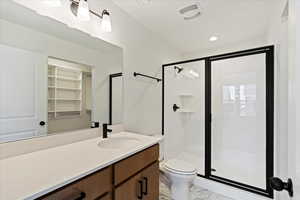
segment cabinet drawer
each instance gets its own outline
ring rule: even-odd
[[[117,185],[124,181],[144,168],[154,162],[158,160],[159,156],[159,145],[155,145],[145,150],[130,157],[119,162],[114,165],[114,184]]]
[[[39,198],[39,200],[84,200],[94,200],[98,198],[102,200],[109,200],[110,195],[104,196],[103,198],[99,198],[106,193],[111,191],[112,189],[112,166],[107,168],[86,177],[82,179],[53,192],[43,197]]]

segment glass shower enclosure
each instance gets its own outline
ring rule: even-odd
[[[273,45],[249,50],[214,56],[185,61],[163,65],[163,112],[162,129],[165,139],[165,159],[180,159],[192,164],[197,168],[199,176],[268,197],[273,197],[273,192],[268,183],[274,172],[274,92],[274,62]]]

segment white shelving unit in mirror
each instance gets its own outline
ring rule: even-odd
[[[53,119],[62,117],[75,116],[81,115],[82,107],[82,75],[83,73],[81,69],[69,67],[53,65],[54,64],[49,64],[48,67],[48,115],[49,119]]]

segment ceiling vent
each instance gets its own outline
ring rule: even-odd
[[[184,20],[189,20],[194,19],[198,17],[202,14],[201,8],[199,4],[194,4],[187,6],[179,10],[179,12],[182,16],[183,14]]]

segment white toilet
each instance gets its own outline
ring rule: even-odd
[[[177,159],[172,159],[162,163],[160,167],[162,174],[164,174],[167,178],[170,185],[171,192],[171,196],[172,200],[189,200],[189,194],[190,194],[189,190],[191,186],[196,175],[196,168],[184,161]]]
[[[189,190],[196,176],[197,171],[195,167],[189,163],[180,159],[172,158],[174,159],[166,159],[168,152],[166,152],[165,145],[165,138],[160,136],[156,136],[160,138],[160,143],[159,141],[160,149],[159,157],[160,163],[160,179],[164,184],[170,188],[171,195],[171,199],[174,200],[189,200],[190,193]]]

